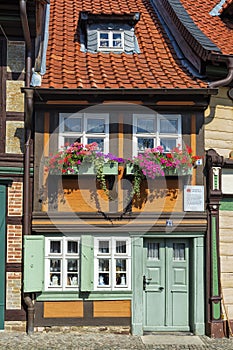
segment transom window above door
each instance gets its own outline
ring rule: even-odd
[[[142,153],[149,148],[153,148],[157,146],[163,146],[165,152],[170,152],[172,148],[178,146],[178,144],[182,144],[181,121],[181,115],[167,114],[162,115],[158,114],[149,114],[147,115],[134,115],[133,122],[133,151],[134,155]]]
[[[59,147],[62,147],[66,145],[70,145],[75,142],[79,142],[85,144],[89,144],[95,142],[98,144],[98,149],[106,153],[108,152],[109,145],[109,119],[107,114],[97,114],[77,113],[73,114],[69,113],[60,113],[59,116],[60,117],[59,124]]]

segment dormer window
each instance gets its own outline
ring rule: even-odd
[[[126,15],[96,15],[85,12],[80,12],[80,35],[81,51],[94,53],[99,52],[109,53],[110,52],[119,53],[124,52],[129,54],[136,53],[140,53],[138,44],[134,29],[135,25],[140,18],[140,13],[134,13]]]
[[[111,50],[123,51],[124,49],[124,32],[122,31],[107,30],[105,31],[100,30],[96,33],[98,33],[98,50],[101,51],[112,49]]]

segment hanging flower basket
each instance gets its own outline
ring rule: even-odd
[[[96,175],[97,179],[100,183],[103,190],[108,194],[105,176],[108,175],[118,175],[118,163],[125,161],[111,154],[105,154],[98,151],[98,147],[97,143],[93,143],[85,145],[76,142],[69,146],[65,147],[50,158],[47,162],[45,169],[50,175]]]
[[[165,176],[183,176],[192,174],[192,170],[196,160],[200,158],[199,156],[193,156],[191,148],[187,146],[183,148],[177,147],[173,149],[169,153],[165,153],[162,145],[152,149],[147,149],[143,154],[139,154],[138,156],[128,160],[126,164],[126,175],[134,175],[133,186],[133,196],[135,193],[139,199],[140,195],[140,184],[145,178],[154,180],[158,177]]]

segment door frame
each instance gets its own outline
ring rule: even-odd
[[[143,235],[131,234],[132,240],[132,334],[137,335],[143,335],[143,315],[144,311],[143,298],[143,279],[144,261],[143,254],[144,238],[172,238],[173,240],[178,239],[189,239],[190,247],[190,277],[191,281],[190,286],[190,303],[189,307],[190,313],[190,331],[197,335],[201,335],[205,334],[205,296],[204,273],[204,244],[205,232],[172,232],[172,234],[156,233],[152,233]]]

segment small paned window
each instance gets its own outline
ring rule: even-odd
[[[89,144],[95,142],[98,144],[99,151],[103,151],[104,153],[108,153],[109,143],[109,122],[108,115],[104,114],[94,114],[96,115],[77,113],[73,114],[65,113],[60,113],[59,130],[59,146],[60,148],[66,145],[70,145],[75,142],[79,142],[85,144]]]
[[[159,250],[160,247],[159,243],[153,242],[147,242],[147,256],[148,260],[159,260],[160,258],[160,253],[159,255],[160,250],[160,248]]]
[[[45,271],[45,289],[51,291],[55,290],[65,291],[74,289],[76,290],[79,286],[79,279],[80,275],[79,271],[80,245],[80,238],[62,237],[60,238],[46,238],[46,242]]]
[[[131,256],[130,239],[122,237],[103,238],[99,237],[95,239],[95,290],[109,290],[130,289],[131,283]]]
[[[112,49],[110,50],[115,50],[119,51],[119,50],[123,51],[124,49],[124,33],[123,31],[119,31],[108,30],[104,31],[98,31],[98,50],[102,51]]]
[[[184,261],[185,259],[185,244],[183,243],[173,243],[173,260],[176,261]]]
[[[158,146],[163,146],[165,152],[169,152],[175,147],[182,143],[181,126],[181,115],[166,115],[152,114],[150,115],[134,115],[133,125],[133,150],[134,156],[144,152],[147,148],[154,148]]]

